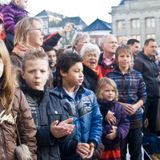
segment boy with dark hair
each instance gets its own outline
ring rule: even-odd
[[[95,149],[99,144],[101,139],[102,131],[102,116],[100,112],[99,108],[95,94],[91,91],[81,86],[84,78],[83,73],[83,68],[81,56],[73,52],[69,52],[69,53],[61,55],[58,60],[57,64],[57,68],[60,78],[60,82],[58,86],[52,92],[63,102],[63,106],[67,114],[74,119],[75,131],[73,135],[65,142],[60,146],[61,150],[61,156],[62,160],[73,160],[88,159],[92,157]]]

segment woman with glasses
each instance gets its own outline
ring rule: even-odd
[[[43,24],[42,20],[36,17],[25,17],[17,23],[15,30],[14,48],[12,52],[11,59],[14,65],[15,65],[21,68],[22,64],[22,61],[24,54],[31,50],[43,50],[43,47],[47,45],[50,46],[55,46],[61,37],[64,33],[71,30],[72,29],[72,25],[70,24],[64,27],[64,29],[58,32],[54,33],[50,35],[45,39],[44,38],[43,28]]]

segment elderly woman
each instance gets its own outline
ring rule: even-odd
[[[82,48],[80,52],[80,56],[81,55],[83,59],[83,63],[84,71],[83,69],[84,77],[84,81],[83,85],[87,88],[93,90],[91,91],[95,91],[98,79],[101,78],[102,78],[102,74],[99,66],[98,65],[98,61],[100,53],[100,51],[99,47],[95,44],[89,43],[85,43]]]

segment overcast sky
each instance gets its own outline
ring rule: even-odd
[[[31,16],[33,16],[45,9],[51,11],[71,17],[78,16],[79,16],[88,24],[92,23],[96,18],[100,18],[102,20],[109,22],[111,22],[111,17],[109,14],[109,13],[111,10],[111,6],[117,6],[120,2],[122,0],[28,0],[28,10]]]

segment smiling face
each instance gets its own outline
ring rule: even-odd
[[[116,59],[118,65],[121,71],[128,71],[128,70],[130,67],[132,63],[132,58],[131,54],[126,51],[121,51],[123,52],[119,53]]]
[[[48,56],[49,64],[51,68],[51,69],[55,68],[57,59],[56,52],[55,50],[52,50],[47,52]]]
[[[26,82],[29,87],[36,90],[44,90],[44,87],[48,79],[49,73],[49,68],[48,61],[46,60],[40,59],[36,59],[38,60],[30,60],[26,61],[22,77],[23,77],[23,78]]]
[[[107,58],[110,58],[108,56],[115,54],[115,52],[118,46],[118,43],[116,37],[112,35],[108,36],[107,36],[103,43],[102,48],[104,52],[104,56]]]
[[[88,67],[93,70],[95,70],[97,68],[98,62],[98,56],[96,52],[97,51],[91,50],[89,51],[88,51],[84,54],[83,59],[83,63]]]

